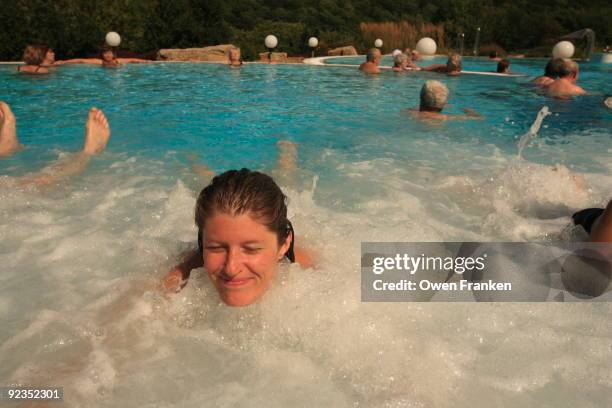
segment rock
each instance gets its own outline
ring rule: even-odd
[[[328,53],[329,56],[339,56],[354,55],[358,55],[357,51],[356,51],[355,47],[351,46],[345,46],[329,50]]]
[[[168,61],[186,61],[191,60],[221,62],[229,62],[228,53],[229,49],[236,47],[231,44],[221,44],[223,45],[218,45],[200,48],[174,49],[160,49],[157,55],[157,60]]]
[[[266,62],[270,60],[273,62],[279,62],[284,63],[288,62],[287,53],[279,52],[272,52],[270,58],[268,52],[264,52],[259,54],[260,58],[260,61],[266,61]]]

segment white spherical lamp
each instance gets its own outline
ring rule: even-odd
[[[308,44],[310,48],[316,48],[318,45],[318,39],[315,37],[310,37],[308,40]]]
[[[275,48],[278,44],[278,38],[273,35],[269,35],[265,37],[265,46],[270,49],[271,49]]]
[[[433,39],[428,37],[424,37],[419,40],[416,45],[416,49],[420,54],[425,55],[433,55],[436,53],[437,47],[436,43]]]
[[[383,43],[382,39],[376,39],[374,43],[374,44],[376,48],[381,48],[383,45]]]
[[[574,45],[568,41],[561,41],[554,46],[552,52],[553,58],[566,58],[568,59],[572,57],[575,51]]]
[[[119,46],[120,42],[121,42],[121,38],[119,34],[111,31],[106,34],[105,41],[108,46],[115,47]]]

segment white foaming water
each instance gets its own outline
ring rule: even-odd
[[[307,182],[305,190],[285,186],[299,245],[310,247],[320,260],[317,269],[301,270],[297,265],[283,266],[275,285],[260,303],[240,310],[223,306],[201,270],[196,272],[182,293],[165,298],[154,287],[183,248],[194,243],[193,208],[200,183],[185,170],[168,171],[162,162],[106,154],[111,164],[49,191],[21,191],[9,182],[0,185],[0,262],[1,266],[0,314],[4,323],[0,338],[0,383],[64,385],[66,406],[132,406],[185,407],[218,406],[450,407],[511,406],[600,407],[612,404],[610,304],[476,304],[360,303],[360,245],[362,241],[521,240],[554,239],[568,222],[571,210],[605,201],[612,182],[609,172],[578,175],[563,166],[546,166],[525,162],[497,151],[475,159],[475,167],[464,174],[389,158],[349,162],[340,151],[329,150],[326,157],[345,183]],[[371,191],[347,209],[338,209],[334,200],[352,199],[354,190]],[[466,149],[448,154],[479,156],[479,151]]]
[[[542,123],[545,117],[551,114],[548,107],[544,105],[538,113],[536,118],[534,122],[531,126],[528,132],[521,137],[518,144],[518,157],[522,159],[522,152],[524,148],[530,141],[536,137],[542,125]]]

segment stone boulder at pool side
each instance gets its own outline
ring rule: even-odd
[[[199,48],[175,49],[160,49],[157,56],[157,60],[168,61],[185,61],[192,60],[218,62],[229,62],[228,55],[228,50],[235,46],[231,44],[221,44],[223,45],[218,45]]]
[[[358,55],[357,51],[356,51],[355,47],[351,46],[345,46],[329,50],[328,53],[329,56],[341,56],[354,55]]]
[[[260,61],[264,61],[266,62],[270,60],[273,62],[284,63],[288,62],[287,53],[281,52],[272,52],[270,57],[268,52],[259,53]]]

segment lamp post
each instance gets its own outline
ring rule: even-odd
[[[269,35],[265,37],[265,45],[268,49],[269,51],[268,55],[269,61],[270,64],[272,62],[271,58],[272,50],[277,47],[278,43],[278,38],[273,35]]]
[[[310,37],[308,40],[308,44],[311,49],[311,58],[314,58],[315,54],[315,49],[318,45],[318,39],[315,37]]]
[[[477,29],[475,41],[474,46],[473,55],[476,56],[478,55],[478,51],[480,38],[480,34],[481,28],[479,27],[477,27]]]
[[[374,45],[375,47],[380,49],[381,47],[382,49],[383,43],[382,39],[379,38],[375,40]]]

